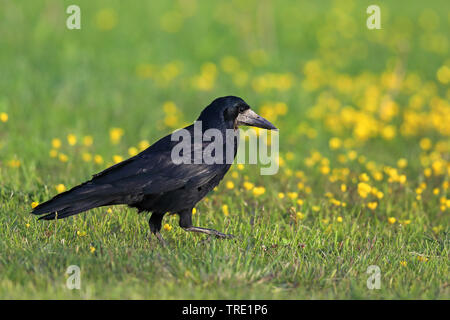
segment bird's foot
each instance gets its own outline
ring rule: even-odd
[[[193,227],[188,227],[183,229],[186,231],[195,232],[208,234],[209,235],[214,236],[217,238],[226,239],[230,239],[234,237],[233,235],[229,234],[225,234],[216,230],[212,229],[197,227],[191,226]]]

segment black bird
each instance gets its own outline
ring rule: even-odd
[[[139,210],[152,213],[149,223],[151,232],[164,244],[160,231],[163,217],[167,213],[180,215],[179,224],[184,230],[209,234],[221,238],[233,237],[212,229],[196,227],[192,225],[192,210],[198,202],[208,194],[221,181],[231,165],[230,161],[215,161],[220,163],[207,164],[203,163],[174,163],[172,156],[172,150],[180,141],[174,141],[169,135],[161,139],[139,154],[113,166],[93,176],[91,180],[84,183],[56,196],[50,200],[35,207],[31,214],[39,215],[46,214],[38,219],[50,220],[64,218],[98,207],[124,204]],[[218,129],[224,138],[227,130],[236,133],[232,139],[223,138],[223,160],[225,160],[227,146],[234,152],[232,156],[233,161],[236,155],[238,144],[238,127],[244,125],[277,130],[270,122],[256,114],[240,97],[228,96],[215,99],[211,104],[204,109],[197,120],[202,126],[202,133],[209,129]],[[195,158],[195,150],[204,150],[212,141],[194,142],[194,125],[183,128],[192,135],[191,159]],[[182,151],[180,155],[185,156]]]

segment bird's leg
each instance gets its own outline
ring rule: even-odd
[[[184,228],[185,231],[189,231],[193,232],[204,233],[210,235],[212,235],[218,238],[222,238],[227,239],[233,238],[234,236],[230,234],[225,234],[214,229],[203,228],[199,227],[192,226],[190,227]]]
[[[164,214],[157,213],[153,213],[150,219],[149,220],[149,224],[151,232],[156,236],[160,243],[163,247],[166,246],[166,242],[160,233],[162,221]]]
[[[216,230],[212,229],[197,227],[193,226],[192,223],[192,210],[187,210],[180,213],[179,212],[180,218],[179,224],[181,228],[182,228],[186,231],[194,232],[203,233],[214,236],[218,238],[233,238],[233,235],[229,234],[225,234]]]

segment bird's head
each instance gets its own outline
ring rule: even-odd
[[[236,129],[240,126],[251,126],[271,130],[278,130],[272,123],[255,113],[243,99],[233,96],[228,96],[215,99],[212,103],[203,110],[197,121],[202,121],[204,128],[213,128]]]

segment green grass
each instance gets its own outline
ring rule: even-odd
[[[150,299],[449,299],[449,206],[441,201],[448,199],[449,133],[445,127],[450,113],[448,85],[437,78],[437,72],[448,63],[448,1],[428,1],[426,11],[422,1],[380,1],[383,30],[368,31],[365,23],[368,1],[301,3],[297,1],[269,2],[250,1],[219,4],[198,1],[195,7],[188,1],[133,4],[117,1],[78,1],[82,11],[82,30],[69,31],[65,27],[65,9],[72,1],[0,1],[0,112],[8,113],[8,122],[0,122],[0,299],[68,299],[77,298]],[[203,107],[219,95],[239,95],[259,112],[265,103],[284,102],[288,107],[287,114],[271,119],[280,130],[280,152],[285,162],[276,176],[260,176],[258,166],[246,166],[242,172],[234,166],[225,178],[236,186],[231,191],[223,184],[197,207],[193,224],[234,234],[237,239],[225,241],[185,232],[178,227],[177,216],[167,216],[164,221],[174,228],[162,232],[169,245],[162,249],[154,238],[149,241],[148,216],[124,207],[98,209],[56,222],[44,222],[29,214],[32,201],[43,202],[56,194],[55,185],[75,186],[112,163],[114,154],[128,157],[127,149],[145,139],[152,142],[174,130],[165,124],[164,102],[173,101],[178,108],[178,124],[193,122]],[[361,99],[371,84],[398,103],[398,112],[389,118],[365,109]],[[365,140],[358,135],[353,124],[346,124],[340,111],[349,106],[375,119],[379,130]],[[271,73],[292,76],[292,85],[288,88],[259,90],[254,81]],[[200,90],[194,83],[206,61],[217,65],[217,74],[210,90]],[[361,198],[357,188],[363,172],[370,176],[369,184],[385,194],[383,198]],[[66,268],[73,264],[81,267],[81,290],[66,289]],[[304,68],[312,60],[319,61],[322,69],[318,88],[308,89],[312,82]],[[367,289],[367,267],[377,264],[381,271],[381,289]],[[392,71],[404,81],[398,90],[386,89],[382,77]],[[67,163],[49,156],[53,137],[64,142],[59,152],[68,155]],[[233,55],[240,63],[240,69],[229,74],[222,69],[222,58]],[[330,182],[331,173],[322,173],[322,167],[349,169],[349,175]],[[390,182],[385,169],[388,165],[407,177],[406,183]],[[258,198],[242,187],[245,179],[267,190]],[[111,144],[108,131],[117,126],[126,132],[119,144]],[[82,158],[84,152],[101,155],[106,163],[85,162]],[[407,124],[409,112],[418,112],[425,123]],[[345,144],[335,151],[328,146],[331,137],[339,137]],[[425,101],[420,109],[413,109],[410,100],[416,94]],[[391,140],[383,137],[382,128],[394,126],[396,134]],[[359,158],[340,163],[340,156],[355,150]],[[172,63],[180,70],[174,78],[163,78]],[[321,152],[320,160],[309,167],[307,160],[315,150]],[[153,72],[147,77],[139,76],[137,69],[148,64]],[[67,134],[75,134],[79,141],[72,148],[66,141]],[[432,149],[422,150],[419,143],[424,138],[431,139]],[[94,145],[84,147],[81,140],[87,135],[93,136]],[[410,74],[419,76],[420,85],[407,85]],[[288,198],[287,192],[297,192],[303,206]],[[347,77],[354,81],[348,90],[338,87]],[[234,81],[240,70],[247,74],[247,82]],[[347,206],[332,205],[329,194]],[[405,168],[397,166],[401,157],[409,162]],[[376,171],[384,173],[380,182],[373,177]],[[368,202],[378,202],[376,210],[368,209]],[[426,182],[419,200],[416,189]],[[228,217],[222,212],[224,203],[230,208]],[[434,162],[444,161],[442,173]],[[101,30],[105,24],[112,23],[112,30]],[[406,124],[412,127],[412,134],[402,129]],[[343,182],[349,189],[344,193],[339,188]],[[310,192],[296,186],[302,181]],[[12,159],[20,161],[19,167],[10,164]],[[304,213],[304,219],[297,219],[296,212]],[[431,177],[423,173],[426,169],[432,169]],[[303,170],[305,179],[295,175]]]

